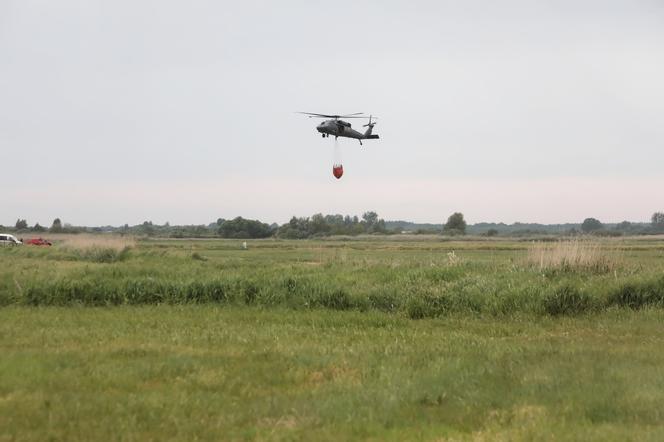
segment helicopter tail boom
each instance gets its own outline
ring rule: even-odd
[[[364,138],[367,139],[374,139],[379,138],[378,135],[372,135],[372,131],[374,126],[376,123],[372,121],[372,116],[370,115],[368,124],[365,124],[364,127],[368,127],[368,128],[364,134]]]

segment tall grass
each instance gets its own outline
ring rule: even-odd
[[[67,252],[70,257],[74,259],[102,263],[108,263],[125,260],[130,250],[137,244],[135,238],[127,236],[105,235],[82,235],[67,235],[56,241],[56,246],[61,249]]]
[[[54,238],[57,245],[64,248],[80,250],[85,250],[97,248],[112,249],[118,251],[128,248],[133,248],[136,244],[136,238],[129,236],[105,235],[80,234],[78,235],[64,235]]]
[[[616,270],[621,266],[622,262],[621,256],[616,248],[594,242],[578,240],[550,243],[536,242],[529,248],[526,260],[529,265],[536,267],[541,271],[578,271],[598,273],[604,273]]]
[[[534,318],[451,317],[445,320],[409,321],[395,315],[318,310],[293,313],[287,310],[207,306],[88,308],[0,308],[0,440],[109,440],[189,440],[193,441],[236,440],[420,440],[515,441],[530,440],[649,441],[664,440],[664,386],[661,373],[664,351],[661,336],[664,311],[608,312],[599,316],[558,319]]]
[[[568,316],[602,311],[608,308],[664,307],[664,283],[660,249],[629,249],[621,242],[623,252],[619,252],[612,241],[569,242],[527,245],[519,250],[476,250],[481,244],[453,245],[459,253],[451,252],[451,247],[404,244],[388,248],[382,243],[361,243],[352,249],[345,243],[323,247],[311,242],[277,244],[269,242],[257,244],[248,251],[240,251],[234,242],[167,243],[141,242],[132,250],[133,238],[96,236],[91,238],[67,238],[51,248],[13,248],[0,251],[0,304],[47,305],[119,305],[208,303],[250,305],[269,308],[279,306],[293,309],[376,310],[400,314],[414,319],[462,314],[501,316],[526,313],[556,316]],[[524,266],[524,254],[528,255],[528,264]]]

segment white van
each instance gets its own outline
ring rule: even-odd
[[[0,234],[0,246],[11,245],[18,245],[23,243],[14,236],[10,234]]]

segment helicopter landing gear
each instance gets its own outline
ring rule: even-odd
[[[363,145],[361,140],[359,138],[358,140],[361,146]]]
[[[321,134],[323,138],[327,137],[325,136],[327,135],[323,133]]]

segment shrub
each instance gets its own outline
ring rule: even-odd
[[[443,233],[451,235],[465,235],[467,225],[465,220],[463,214],[459,212],[454,212],[448,219],[443,228]]]
[[[401,299],[396,292],[397,291],[386,289],[379,290],[376,290],[370,293],[368,297],[369,305],[370,307],[378,310],[392,312],[398,310],[401,306]]]
[[[288,294],[291,295],[295,293],[298,287],[298,282],[295,278],[291,277],[287,277],[283,282],[283,286]]]
[[[453,301],[449,297],[441,295],[435,296],[428,294],[411,298],[406,307],[407,315],[412,319],[419,319],[436,317],[449,312],[453,307]]]
[[[649,305],[656,305],[660,306],[664,305],[664,277],[660,277],[659,279],[626,283],[622,285],[609,295],[609,305],[615,305],[637,309]]]
[[[122,261],[128,257],[129,253],[129,248],[127,247],[121,250],[113,249],[115,248],[99,247],[94,247],[75,252],[79,260],[101,263],[109,263]]]
[[[253,283],[247,283],[243,290],[244,300],[247,305],[254,304],[257,298],[259,293],[259,289],[257,285]]]
[[[591,306],[591,299],[588,295],[572,285],[566,284],[555,289],[543,297],[543,306],[546,313],[553,316],[562,315],[570,315],[579,314],[587,311]]]
[[[17,301],[27,305],[69,305],[77,303],[90,306],[105,305],[133,305],[166,303],[175,304],[217,302],[228,302],[231,298],[231,292],[227,283],[219,280],[205,281],[171,281],[157,280],[150,278],[139,278],[118,281],[87,279],[66,279],[36,282],[25,289]]]
[[[257,220],[251,220],[240,217],[236,217],[235,219],[225,221],[218,227],[217,232],[219,236],[226,238],[244,239],[257,238],[265,238],[271,236],[273,232],[270,226]]]
[[[581,228],[584,233],[590,233],[598,231],[602,229],[603,229],[603,224],[598,220],[594,218],[586,218],[581,225]]]
[[[408,317],[412,319],[422,319],[430,316],[430,312],[424,300],[420,298],[411,298],[408,303],[406,309]]]
[[[319,291],[313,300],[313,305],[337,310],[347,310],[351,309],[355,306],[350,296],[346,290],[337,287],[336,289]]]

